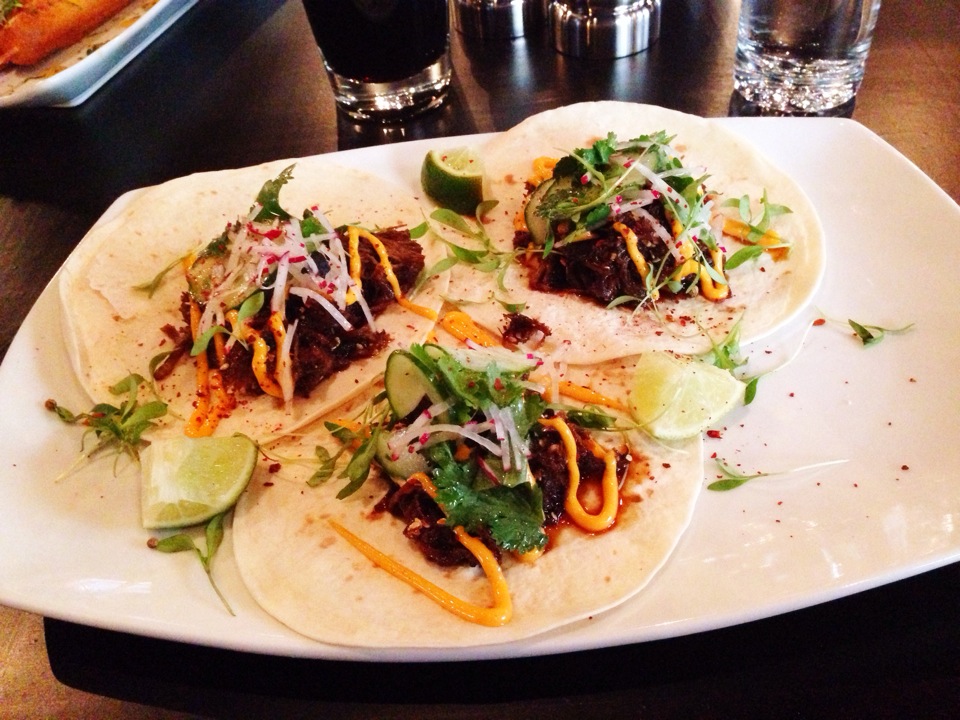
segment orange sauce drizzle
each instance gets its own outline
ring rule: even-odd
[[[361,228],[351,226],[348,230],[348,236],[351,255],[351,275],[359,287],[360,279],[358,244],[360,236],[367,239],[375,249],[385,273],[386,278],[392,289],[398,304],[408,310],[431,320],[437,320],[437,314],[433,309],[416,304],[405,298],[393,269],[386,249],[382,242],[373,234]],[[354,272],[354,257],[356,257],[356,272]]]
[[[492,606],[480,606],[460,599],[377,549],[354,534],[335,521],[330,519],[330,524],[337,533],[374,564],[424,594],[445,610],[467,621],[490,627],[501,627],[512,619],[512,603],[506,580],[494,554],[480,540],[469,535],[462,526],[455,527],[454,532],[459,542],[474,555],[491,586],[494,601]],[[424,473],[415,473],[410,479],[418,481],[432,498],[436,493],[435,486]]]
[[[584,403],[604,406],[613,409],[626,412],[628,408],[619,400],[604,395],[590,388],[565,380],[558,381],[558,393],[562,396],[568,397]],[[546,401],[551,401],[551,391],[549,387],[541,394]]]
[[[472,318],[466,313],[461,311],[452,311],[446,313],[439,321],[441,326],[449,333],[462,342],[469,340],[483,347],[496,347],[501,345],[500,340],[476,324]]]
[[[776,247],[784,242],[782,237],[773,230],[767,230],[755,243],[763,247],[776,260],[780,260],[787,256],[789,247]],[[734,218],[724,218],[723,233],[744,242],[749,242],[750,228],[748,224]]]
[[[593,443],[590,448],[595,457],[604,460],[605,467],[602,481],[603,501],[601,509],[595,514],[588,513],[578,498],[580,474],[577,462],[577,450],[576,441],[568,425],[561,417],[540,418],[540,423],[557,431],[564,445],[569,481],[564,507],[567,514],[576,525],[590,532],[599,532],[609,529],[615,523],[619,507],[618,479],[616,469],[616,454]]]

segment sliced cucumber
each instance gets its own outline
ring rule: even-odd
[[[381,467],[385,471],[392,477],[404,480],[418,472],[426,472],[430,469],[427,459],[418,452],[407,452],[407,448],[402,448],[397,452],[391,451],[388,445],[391,435],[383,432],[379,437],[375,452],[377,461]]]
[[[450,355],[450,351],[442,346],[434,343],[428,343],[423,345],[423,349],[427,356],[433,360],[437,360],[446,355]]]
[[[444,400],[443,395],[431,379],[429,374],[413,354],[403,350],[395,350],[388,358],[385,369],[384,382],[388,403],[396,418],[405,418],[417,409],[426,397],[431,405]]]
[[[549,179],[537,186],[531,194],[524,209],[524,220],[533,242],[537,246],[544,246],[550,229],[550,221],[537,213],[537,209],[555,184],[555,180]]]

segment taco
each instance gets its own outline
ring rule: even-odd
[[[423,220],[418,201],[403,190],[369,174],[336,165],[320,157],[181,178],[141,192],[112,219],[92,229],[65,265],[60,281],[65,336],[77,377],[93,399],[108,397],[110,387],[133,372],[152,380],[159,396],[169,404],[165,430],[196,435],[241,432],[260,440],[287,432],[363,391],[381,372],[390,349],[422,340],[433,326],[446,280],[436,279],[411,299],[418,277],[442,252],[428,240],[411,239],[410,229]],[[296,217],[284,208],[307,208]]]
[[[702,475],[701,438],[668,447],[626,428],[618,410],[546,401],[551,383],[533,355],[496,349],[457,349],[430,343],[390,354],[382,390],[364,405],[358,398],[319,425],[264,451],[279,460],[269,473],[259,469],[238,504],[233,523],[234,554],[245,585],[266,611],[299,633],[326,643],[374,647],[457,647],[509,642],[580,620],[617,605],[641,590],[666,560],[690,520]],[[572,369],[566,379],[591,385],[596,397],[625,398],[632,363],[610,363],[590,368]],[[294,459],[318,456],[325,471],[303,466]],[[348,482],[327,477],[334,462],[344,470]]]
[[[482,219],[493,245],[502,253],[517,253],[496,289],[469,265],[455,267],[449,296],[488,329],[498,329],[505,305],[515,305],[553,331],[543,345],[543,352],[561,351],[570,363],[592,363],[658,348],[700,354],[738,327],[741,342],[748,343],[770,333],[796,315],[814,293],[824,269],[823,235],[815,210],[800,188],[744,141],[712,121],[656,107],[617,102],[596,102],[569,106],[535,115],[490,140],[482,150],[489,196],[499,203]]]

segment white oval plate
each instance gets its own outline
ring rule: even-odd
[[[26,319],[0,367],[0,463],[0,603],[93,626],[187,642],[278,655],[382,661],[473,659],[539,655],[646,641],[727,626],[835,599],[960,559],[960,441],[960,373],[955,372],[960,334],[960,284],[952,281],[948,270],[960,264],[960,207],[893,148],[855,122],[839,119],[719,119],[719,123],[749,139],[802,185],[818,209],[826,234],[827,272],[809,310],[751,348],[750,367],[759,373],[804,346],[792,363],[761,380],[756,402],[729,417],[720,438],[706,438],[705,457],[715,454],[746,473],[778,471],[837,460],[846,462],[804,472],[760,477],[731,492],[702,492],[692,523],[665,567],[644,592],[617,608],[592,619],[519,643],[442,650],[360,649],[319,644],[297,635],[262,612],[239,581],[228,534],[213,569],[237,616],[226,614],[194,556],[161,554],[146,549],[147,534],[138,525],[138,483],[133,472],[114,474],[111,460],[59,481],[55,479],[78,456],[79,432],[65,427],[42,407],[50,397],[76,409],[89,403],[72,375],[61,338],[55,288],[48,287]],[[431,145],[472,142],[469,137],[389,145],[339,153],[336,160],[372,170],[418,191],[420,160]],[[865,349],[846,324],[848,318],[870,325],[914,327]],[[718,475],[713,460],[706,459],[704,483]],[[814,317],[833,319],[811,328]]]

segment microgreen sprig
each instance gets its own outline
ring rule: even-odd
[[[752,474],[743,474],[732,468],[725,460],[716,457],[715,462],[720,471],[720,479],[708,484],[707,489],[715,491],[727,491],[737,488],[754,479],[779,475],[786,475],[846,463],[847,459],[840,459],[805,465],[783,471],[769,472],[759,472]]]
[[[346,498],[360,489],[368,477],[372,466],[388,414],[385,393],[379,393],[365,409],[359,422],[345,422],[325,421],[324,426],[344,446],[333,456],[323,447],[317,446],[315,451],[319,465],[317,470],[308,481],[309,486],[314,487],[328,481],[332,476],[340,456],[348,450],[352,450],[352,454],[347,464],[337,477],[349,481],[337,494],[338,499]]]
[[[660,288],[667,287],[673,292],[679,293],[683,288],[679,283],[675,283],[668,276],[664,277],[665,267],[669,256],[666,256],[655,265],[655,270],[648,273],[644,278],[644,295],[640,297],[631,295],[623,295],[613,299],[606,307],[610,309],[631,302],[636,302],[633,312],[635,314],[645,307],[651,306],[658,318],[660,315],[657,304]]]
[[[177,258],[172,261],[150,280],[140,284],[133,286],[133,290],[146,293],[148,298],[152,298],[163,282],[167,274],[172,270],[183,263],[187,256],[186,255]]]
[[[308,486],[315,487],[324,483],[332,477],[338,461],[340,457],[347,449],[345,445],[333,455],[323,446],[319,445],[314,449],[318,464],[318,468],[307,481]]]
[[[743,357],[740,344],[741,315],[723,340],[718,343],[705,328],[701,327],[703,333],[711,343],[711,350],[702,356],[701,360],[720,368],[726,370],[746,383],[744,394],[744,405],[750,405],[755,398],[759,381],[765,373],[751,377],[738,377],[737,370],[747,364],[747,359]]]
[[[212,561],[221,544],[224,535],[223,524],[228,510],[211,518],[205,526],[205,537],[206,553],[202,552],[188,533],[183,532],[160,539],[156,538],[150,538],[147,544],[149,548],[166,553],[174,553],[186,551],[192,551],[196,553],[211,585],[230,615],[235,615],[234,611],[214,580],[212,573]]]
[[[770,203],[765,188],[759,201],[760,207],[759,215],[754,216],[751,210],[750,196],[745,194],[738,198],[732,198],[725,201],[721,207],[735,207],[742,222],[748,226],[749,230],[746,240],[751,243],[757,243],[768,231],[773,219],[782,215],[792,213],[791,209],[785,205]]]
[[[138,399],[139,387],[146,381],[138,374],[131,374],[110,388],[111,393],[118,396],[126,395],[126,399],[118,406],[107,403],[98,403],[87,413],[74,413],[51,399],[46,401],[45,407],[56,414],[64,423],[87,426],[81,445],[83,457],[88,459],[107,450],[117,451],[118,456],[125,454],[135,460],[139,460],[139,449],[149,443],[141,437],[146,431],[155,426],[154,420],[167,413],[167,404],[158,400],[152,400],[141,405]],[[97,441],[90,449],[86,449],[86,439],[92,433]]]
[[[560,159],[555,166],[553,176],[562,180],[564,184],[553,187],[537,208],[537,214],[552,221],[562,218],[572,219],[579,227],[564,238],[564,244],[588,237],[590,229],[604,223],[613,212],[611,205],[617,196],[628,196],[642,189],[647,183],[646,173],[637,173],[637,164],[646,164],[653,173],[681,167],[679,160],[671,155],[669,144],[671,139],[662,131],[653,135],[639,137],[626,142],[618,142],[614,133],[610,133],[587,148],[581,148]],[[544,256],[552,250],[553,237],[552,232],[547,237]],[[686,184],[686,178],[674,177],[672,181]]]
[[[913,328],[914,322],[898,328],[889,328],[873,325],[868,325],[859,323],[849,318],[848,323],[862,343],[866,347],[879,343],[887,333],[894,334],[899,334],[904,333]]]
[[[911,323],[898,327],[887,327],[859,322],[852,319],[842,320],[830,318],[824,314],[814,323],[821,325],[829,322],[835,325],[848,326],[854,331],[854,336],[858,338],[864,347],[869,347],[877,344],[882,341],[887,334],[903,334],[913,329],[915,323]]]
[[[331,427],[332,423],[327,423],[327,429],[343,442],[353,442],[359,439],[359,443],[350,460],[338,477],[342,479],[347,479],[348,483],[337,493],[337,499],[342,499],[351,495],[359,490],[368,477],[375,456],[382,430],[382,424],[376,423],[369,425],[366,433],[358,433],[342,426],[338,427]]]
[[[759,472],[751,475],[745,475],[731,468],[726,462],[719,458],[715,458],[715,462],[721,473],[720,477],[723,478],[710,483],[707,487],[708,490],[719,491],[725,491],[737,488],[749,481],[755,479],[768,476],[770,473]]]
[[[347,450],[346,445],[333,455],[325,446],[316,445],[312,456],[284,456],[265,450],[263,446],[259,446],[260,453],[267,459],[277,464],[278,468],[282,464],[294,464],[316,469],[306,482],[311,487],[315,487],[328,481],[333,475],[337,462],[342,454]]]
[[[242,336],[221,325],[215,325],[200,334],[195,340],[191,348],[190,355],[194,357],[206,351],[212,338],[218,334],[230,335],[246,349],[247,343]],[[260,290],[249,295],[240,305],[235,323],[237,328],[241,328],[246,320],[256,315],[261,309],[265,302],[265,294]]]
[[[725,261],[724,266],[726,270],[732,270],[750,260],[756,259],[762,255],[767,248],[760,245],[748,245],[739,249]]]
[[[508,292],[504,280],[507,270],[521,251],[517,250],[506,252],[497,250],[484,228],[483,219],[496,205],[497,201],[485,201],[478,206],[476,226],[472,226],[464,217],[448,209],[437,209],[430,216],[431,220],[455,231],[479,244],[478,248],[470,248],[459,245],[441,236],[440,240],[446,245],[450,253],[448,257],[440,260],[424,274],[425,279],[446,270],[460,263],[466,264],[481,272],[496,273],[497,287],[504,292]]]

